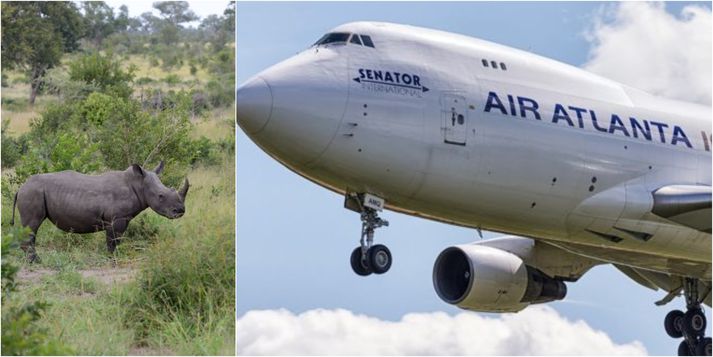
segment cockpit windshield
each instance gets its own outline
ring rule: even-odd
[[[334,32],[332,33],[328,33],[318,40],[313,46],[317,46],[330,44],[335,43],[347,44],[347,43],[356,45],[369,47],[373,48],[375,47],[370,36],[366,35],[354,34],[343,32]]]
[[[314,44],[315,46],[322,45],[339,42],[346,43],[349,38],[350,34],[348,33],[334,32],[336,33],[330,33],[326,34],[321,38]]]

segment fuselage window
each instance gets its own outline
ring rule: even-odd
[[[350,33],[328,33],[315,43],[315,45],[324,45],[332,43],[336,43],[341,42],[346,43],[349,38]]]
[[[497,69],[498,67],[496,61],[492,61],[490,62],[492,67],[492,68]]]
[[[503,70],[507,70],[505,63],[501,62],[500,63],[500,68]]]
[[[370,47],[374,48],[375,47],[370,36],[366,35],[361,35],[361,38],[364,45]]]
[[[353,44],[362,45],[362,44],[359,38],[359,35],[355,34],[353,34],[349,42]]]
[[[488,67],[488,61],[486,59],[482,59],[482,63],[484,67]]]

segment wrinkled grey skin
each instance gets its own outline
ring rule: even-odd
[[[11,225],[14,224],[15,204],[18,208],[22,226],[29,227],[32,231],[29,240],[22,244],[22,248],[27,254],[31,263],[39,259],[34,248],[36,232],[46,218],[63,231],[78,233],[106,232],[106,241],[109,252],[113,253],[130,220],[148,207],[163,216],[172,219],[181,217],[185,211],[184,203],[189,185],[187,178],[179,191],[165,187],[157,176],[163,171],[163,161],[151,172],[135,164],[124,171],[110,171],[97,176],[87,175],[72,171],[33,175],[21,186],[15,196]]]

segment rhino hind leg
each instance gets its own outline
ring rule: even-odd
[[[36,235],[39,228],[47,216],[44,201],[44,197],[36,194],[22,194],[25,192],[19,192],[18,203],[18,208],[20,215],[22,227],[29,227],[31,231],[29,238],[25,241],[21,243],[21,249],[27,254],[27,258],[30,263],[40,262],[41,261],[35,250]]]
[[[36,233],[31,233],[28,240],[22,242],[20,246],[22,250],[26,253],[27,259],[29,263],[40,263],[41,261],[40,257],[37,254],[35,248],[35,239]]]

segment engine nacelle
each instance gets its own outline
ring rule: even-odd
[[[439,297],[447,303],[456,305],[461,308],[486,312],[517,312],[534,303],[541,303],[563,299],[566,294],[566,286],[562,281],[549,277],[536,268],[526,265],[521,258],[507,251],[482,245],[461,245],[448,248],[441,252],[434,265],[433,276],[434,287]]]

